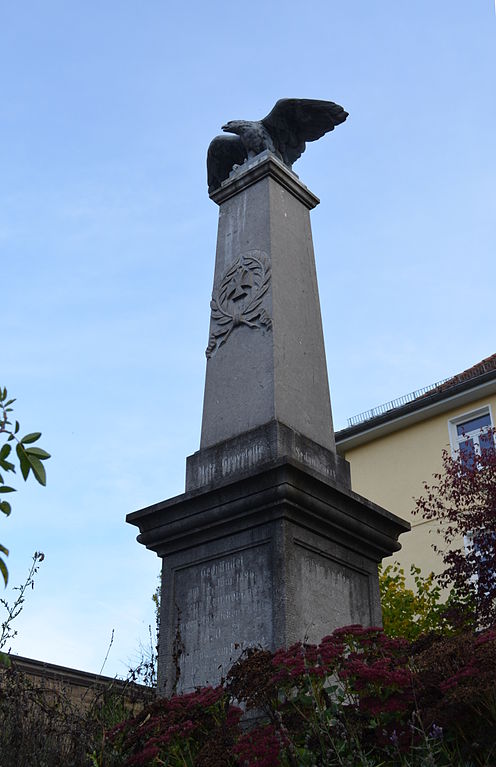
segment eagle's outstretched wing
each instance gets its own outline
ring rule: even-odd
[[[337,125],[345,121],[349,114],[339,105],[329,101],[306,99],[279,99],[268,115],[261,121],[270,134],[285,163],[290,166],[298,159],[305,150],[305,142],[314,141],[333,129]]]
[[[235,164],[242,165],[247,158],[247,154],[239,136],[235,135],[219,135],[212,140],[209,146],[207,156],[207,167],[208,189],[209,193],[220,187],[222,182],[228,177]]]

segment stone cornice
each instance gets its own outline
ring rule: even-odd
[[[221,187],[210,194],[210,198],[219,205],[249,186],[268,176],[274,179],[310,210],[317,206],[321,202],[299,179],[297,175],[288,168],[273,154],[266,150],[256,157],[248,161],[231,173],[230,177],[222,183]]]
[[[128,515],[126,520],[140,529],[138,541],[163,557],[193,545],[202,545],[239,531],[283,519],[337,541],[342,545],[377,561],[399,549],[398,536],[410,529],[409,523],[344,487],[331,482],[291,460],[278,460],[255,475],[218,488],[204,491],[192,491]]]

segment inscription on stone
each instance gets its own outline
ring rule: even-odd
[[[268,542],[254,547],[175,571],[175,603],[182,606],[179,616],[179,628],[183,649],[179,662],[180,672],[178,691],[187,692],[201,685],[216,684],[246,647],[253,646],[270,647],[272,642],[272,583],[270,565],[270,546]]]
[[[269,447],[265,444],[254,444],[236,453],[223,456],[219,464],[215,462],[200,464],[197,469],[197,480],[196,484],[199,486],[208,484],[220,477],[225,478],[236,472],[249,469],[258,464],[263,460],[270,458]]]
[[[234,454],[227,455],[222,458],[222,477],[228,476],[232,473],[241,470],[249,468],[255,465],[263,459],[268,451],[266,445],[259,445],[255,443],[249,447]]]
[[[324,555],[312,549],[307,549],[301,542],[294,540],[299,550],[299,580],[301,591],[301,620],[310,642],[319,642],[321,637],[338,627],[353,624],[371,625],[371,611],[368,576],[365,572]],[[329,594],[333,595],[333,613],[328,614]]]
[[[303,463],[328,476],[335,478],[336,472],[324,461],[317,458],[311,453],[296,446],[295,451],[296,458]]]

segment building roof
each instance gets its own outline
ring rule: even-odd
[[[97,686],[112,686],[119,691],[132,687],[139,689],[146,690],[151,689],[141,684],[85,671],[22,656],[9,654],[8,656],[11,663],[20,671],[32,677],[37,677],[41,679],[56,681],[62,684],[66,684],[75,687],[87,688]]]
[[[436,391],[444,391],[457,384],[466,381],[471,381],[486,373],[496,371],[496,353],[482,360],[469,368],[437,385],[436,386]]]
[[[401,427],[405,420],[412,421],[422,420],[433,407],[439,412],[475,399],[479,392],[481,396],[496,388],[496,355],[495,353],[456,375],[409,394],[348,419],[348,427],[337,432],[335,436],[337,445],[345,443],[347,447],[352,447],[354,443],[358,444],[357,437],[361,443],[365,434],[380,431],[386,433]]]

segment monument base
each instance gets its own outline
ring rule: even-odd
[[[243,650],[251,645],[274,649],[302,640],[316,642],[336,628],[348,624],[381,625],[381,616],[377,564],[400,547],[396,538],[409,529],[409,524],[350,490],[347,486],[288,456],[271,461],[244,476],[189,491],[184,494],[128,515],[127,521],[141,529],[138,540],[163,558],[161,620],[159,655],[159,694],[190,691],[199,685],[217,685]]]
[[[273,420],[263,425],[207,448],[203,448],[186,458],[186,491],[222,484],[253,473],[269,462],[282,458],[291,458],[335,482],[351,488],[350,466],[348,462],[334,451],[321,445],[277,420]]]

